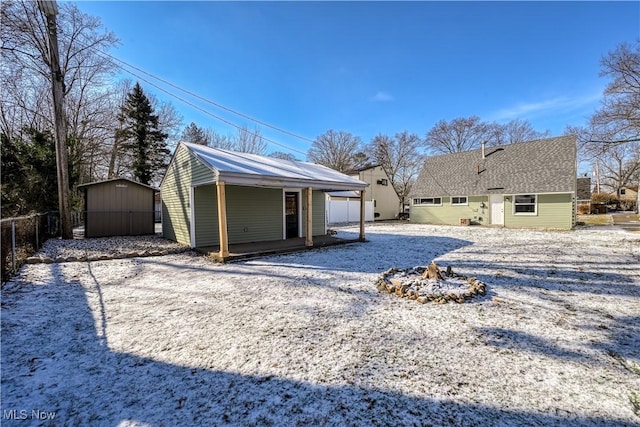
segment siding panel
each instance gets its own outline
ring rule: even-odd
[[[196,247],[213,246],[219,245],[219,235],[217,197],[217,189],[215,185],[207,185],[194,188],[194,199],[195,233],[196,237],[195,241]]]
[[[262,241],[283,240],[283,189],[276,189],[253,187],[249,187],[226,185],[227,221],[229,244],[245,243]]]
[[[326,230],[325,221],[326,220],[325,203],[326,200],[325,193],[321,191],[312,191],[312,232],[314,236],[326,234]]]
[[[370,201],[375,200],[375,206],[374,210],[375,214],[380,214],[376,218],[374,215],[374,220],[387,220],[397,218],[400,207],[400,199],[389,181],[388,176],[380,166],[376,166],[359,172],[358,177],[359,179],[368,183],[370,185],[365,190],[365,200]],[[378,180],[387,179],[387,186],[378,184]]]
[[[459,225],[462,218],[466,218],[470,219],[476,223],[484,225],[488,224],[490,220],[488,206],[488,198],[485,196],[468,196],[468,205],[451,205],[451,197],[442,196],[442,206],[411,206],[410,217],[411,222],[422,223],[448,225]],[[484,207],[481,206],[484,202]]]
[[[185,244],[190,245],[190,186],[192,182],[211,182],[214,178],[213,171],[201,163],[198,159],[191,155],[186,148],[179,145],[161,186],[163,229],[163,237]]]
[[[325,192],[314,190],[312,193],[312,236],[325,235],[326,233],[326,203],[325,205],[326,196]],[[306,189],[302,189],[301,206],[301,229],[302,227],[301,237],[306,237],[306,206],[307,204]]]
[[[86,187],[86,208],[85,237],[98,237],[124,235],[136,235],[153,234],[155,225],[153,216],[154,196],[153,189],[123,179],[93,184]]]
[[[573,196],[570,192],[566,194],[546,194],[538,195],[537,206],[537,215],[513,215],[513,196],[507,198],[510,200],[505,200],[505,226],[516,228],[536,228],[571,229],[573,224]]]

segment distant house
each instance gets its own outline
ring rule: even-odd
[[[83,184],[77,187],[83,192],[85,201],[85,237],[96,237],[155,234],[154,218],[154,198],[159,189],[125,178],[116,178],[108,180]]]
[[[400,200],[387,175],[383,168],[377,164],[348,172],[346,174],[361,181],[365,182],[369,185],[365,194],[365,221],[397,219],[400,208]],[[359,217],[359,195],[352,192],[332,192],[327,194],[327,214],[330,224],[347,222],[351,222]]]
[[[640,203],[640,194],[638,190],[640,186],[636,185],[628,185],[623,187],[618,190],[618,197],[620,201],[620,207],[624,210],[631,210],[639,213]]]
[[[521,227],[571,229],[576,223],[576,139],[572,136],[559,137],[480,149],[428,158],[411,192],[411,222],[445,224],[469,224],[494,225],[517,228]]]
[[[385,220],[396,219],[400,210],[400,199],[382,166],[378,165],[374,165],[349,172],[347,174],[369,184],[365,197],[366,201],[373,201],[374,220]]]
[[[313,236],[326,235],[327,229],[325,214],[325,193],[331,191],[365,191],[367,184],[361,181],[320,165],[211,148],[181,141],[175,151],[161,185],[163,235],[167,238],[198,248],[207,247],[219,247],[220,258],[227,258],[230,244],[287,240],[304,237],[308,246],[313,246]],[[360,237],[364,240],[364,228],[362,219]]]
[[[576,200],[578,205],[590,205],[591,201],[591,178],[584,176],[586,177],[581,177],[577,178],[576,196]]]
[[[629,185],[630,186],[625,186],[621,188],[618,192],[619,199],[622,201],[628,201],[633,202],[638,200],[638,185],[633,186]]]

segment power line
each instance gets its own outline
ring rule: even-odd
[[[182,88],[162,78],[156,76],[142,69],[105,52],[98,50],[99,53],[144,74],[169,86],[200,100],[254,122],[277,131],[294,137],[309,142],[313,144],[314,140],[297,134],[287,130],[270,124],[242,113],[218,103],[201,96],[191,91]]]
[[[214,118],[240,130],[242,127],[231,122],[204,109],[181,97],[170,92],[156,84],[127,69],[120,65],[116,64],[119,68],[159,90],[198,110]],[[306,156],[307,153],[272,140],[254,132],[249,131],[248,129],[243,129],[252,136],[255,136],[273,144]]]

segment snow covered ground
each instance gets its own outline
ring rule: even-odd
[[[367,226],[368,242],[219,265],[191,253],[119,260],[26,265],[2,290],[2,424],[138,426],[209,425],[563,425],[640,426],[633,402],[640,406],[640,236],[609,227],[557,232],[397,224]],[[422,304],[377,291],[374,283],[380,273],[392,267],[407,268],[435,261],[442,267],[452,265],[456,273],[477,277],[487,285],[487,295],[464,304]],[[357,229],[345,228],[339,235],[356,235]]]

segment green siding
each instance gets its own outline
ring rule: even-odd
[[[320,191],[312,191],[312,232],[314,236],[319,235],[325,235],[326,233],[325,221],[326,217],[325,206],[326,197],[324,192]]]
[[[572,194],[546,194],[538,195],[537,215],[513,215],[512,196],[506,196],[504,203],[504,226],[514,228],[538,228],[571,229],[574,221],[574,209]],[[488,196],[469,196],[469,206],[452,206],[450,203],[451,197],[444,196],[442,206],[411,206],[410,218],[412,222],[421,223],[451,225],[458,225],[461,218],[469,218],[475,223],[486,225],[490,224],[490,217]],[[486,208],[480,207],[483,202]]]
[[[442,196],[442,206],[411,206],[410,215],[410,220],[417,223],[440,224],[459,225],[462,218],[470,219],[475,223],[485,225],[490,222],[487,196],[468,196],[468,205],[451,205],[451,197],[447,196]],[[484,208],[480,205],[484,202]]]
[[[262,241],[283,240],[283,189],[275,189],[255,187],[249,187],[226,185],[227,223],[229,244],[244,243]]]
[[[167,171],[161,186],[162,208],[162,224],[164,237],[184,244],[190,245],[190,188],[192,182],[203,182],[212,181],[214,177],[213,171],[201,163],[198,159],[191,155],[186,148],[179,146]]]
[[[312,191],[312,236],[326,235],[325,219],[326,221],[325,203],[326,199],[325,192],[321,191]],[[306,237],[306,206],[307,204],[306,189],[302,189],[301,213],[302,237]]]
[[[194,205],[195,227],[195,241],[196,247],[213,246],[219,245],[219,231],[218,220],[217,197],[217,189],[215,184],[194,188]]]
[[[541,228],[564,229],[571,229],[573,224],[573,198],[571,193],[565,194],[546,194],[538,195],[537,204],[537,215],[513,215],[513,196],[507,196],[505,199],[505,226],[513,228]]]

